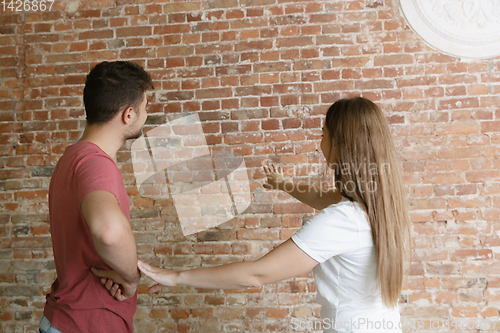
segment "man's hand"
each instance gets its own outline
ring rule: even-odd
[[[151,266],[139,260],[138,263],[138,268],[147,276],[157,283],[148,289],[148,293],[154,293],[158,291],[165,286],[173,286],[177,285],[176,279],[178,276],[178,272],[159,268]]]
[[[135,283],[127,283],[119,274],[114,271],[110,270],[102,270],[92,267],[91,270],[93,274],[101,278],[101,282],[104,286],[109,292],[111,296],[112,296],[119,301],[125,300],[134,296],[136,292],[139,280]]]

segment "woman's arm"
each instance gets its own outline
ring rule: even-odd
[[[342,196],[336,189],[330,189],[326,191],[318,187],[307,184],[294,183],[285,179],[283,174],[283,170],[281,167],[277,168],[273,163],[271,165],[263,167],[266,174],[268,183],[263,185],[264,188],[269,189],[276,189],[284,191],[291,195],[298,200],[311,207],[318,210],[322,210],[332,204],[338,203],[341,200]]]
[[[270,283],[276,282],[303,274],[308,272],[319,263],[303,252],[291,239],[289,239],[271,251],[263,257],[255,261],[233,263],[225,265],[213,267],[200,268],[184,271],[174,271],[153,267],[140,261],[138,265],[139,269],[157,283],[149,288],[148,292],[153,293],[165,286],[169,286],[184,285],[199,288],[210,289],[231,289],[249,287],[258,287]]]

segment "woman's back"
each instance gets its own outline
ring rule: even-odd
[[[317,295],[317,302],[322,306],[321,315],[325,332],[345,331],[360,332],[366,331],[377,332],[384,332],[383,328],[393,328],[390,332],[399,332],[393,329],[399,326],[399,308],[389,309],[383,304],[377,279],[377,259],[370,226],[367,216],[359,203],[343,198],[340,202],[324,209],[305,224],[292,238],[299,247],[319,263],[313,270],[318,290]],[[382,322],[385,317],[386,324]]]

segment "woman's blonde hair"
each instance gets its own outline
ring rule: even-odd
[[[386,118],[379,107],[365,98],[357,97],[338,101],[329,108],[324,124],[330,134],[332,149],[329,158],[330,167],[335,170],[335,187],[346,197],[357,200],[366,210],[371,227],[377,258],[377,275],[383,302],[390,307],[396,306],[401,294],[405,263],[409,259],[410,241],[410,220],[400,163]]]

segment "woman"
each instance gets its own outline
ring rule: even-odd
[[[321,307],[324,332],[401,332],[398,302],[402,288],[404,265],[409,248],[410,222],[398,157],[391,136],[388,124],[381,110],[371,101],[358,97],[336,101],[328,110],[323,129],[321,148],[329,167],[335,171],[335,188],[326,191],[306,184],[296,184],[285,180],[282,170],[273,165],[264,167],[268,181],[264,188],[284,190],[300,201],[321,211],[307,222],[296,234],[259,260],[184,271],[174,271],[157,268],[139,261],[139,269],[157,283],[149,289],[150,294],[166,286],[186,285],[198,288],[215,289],[253,287],[275,282],[297,276],[313,270],[317,288],[317,300]]]

